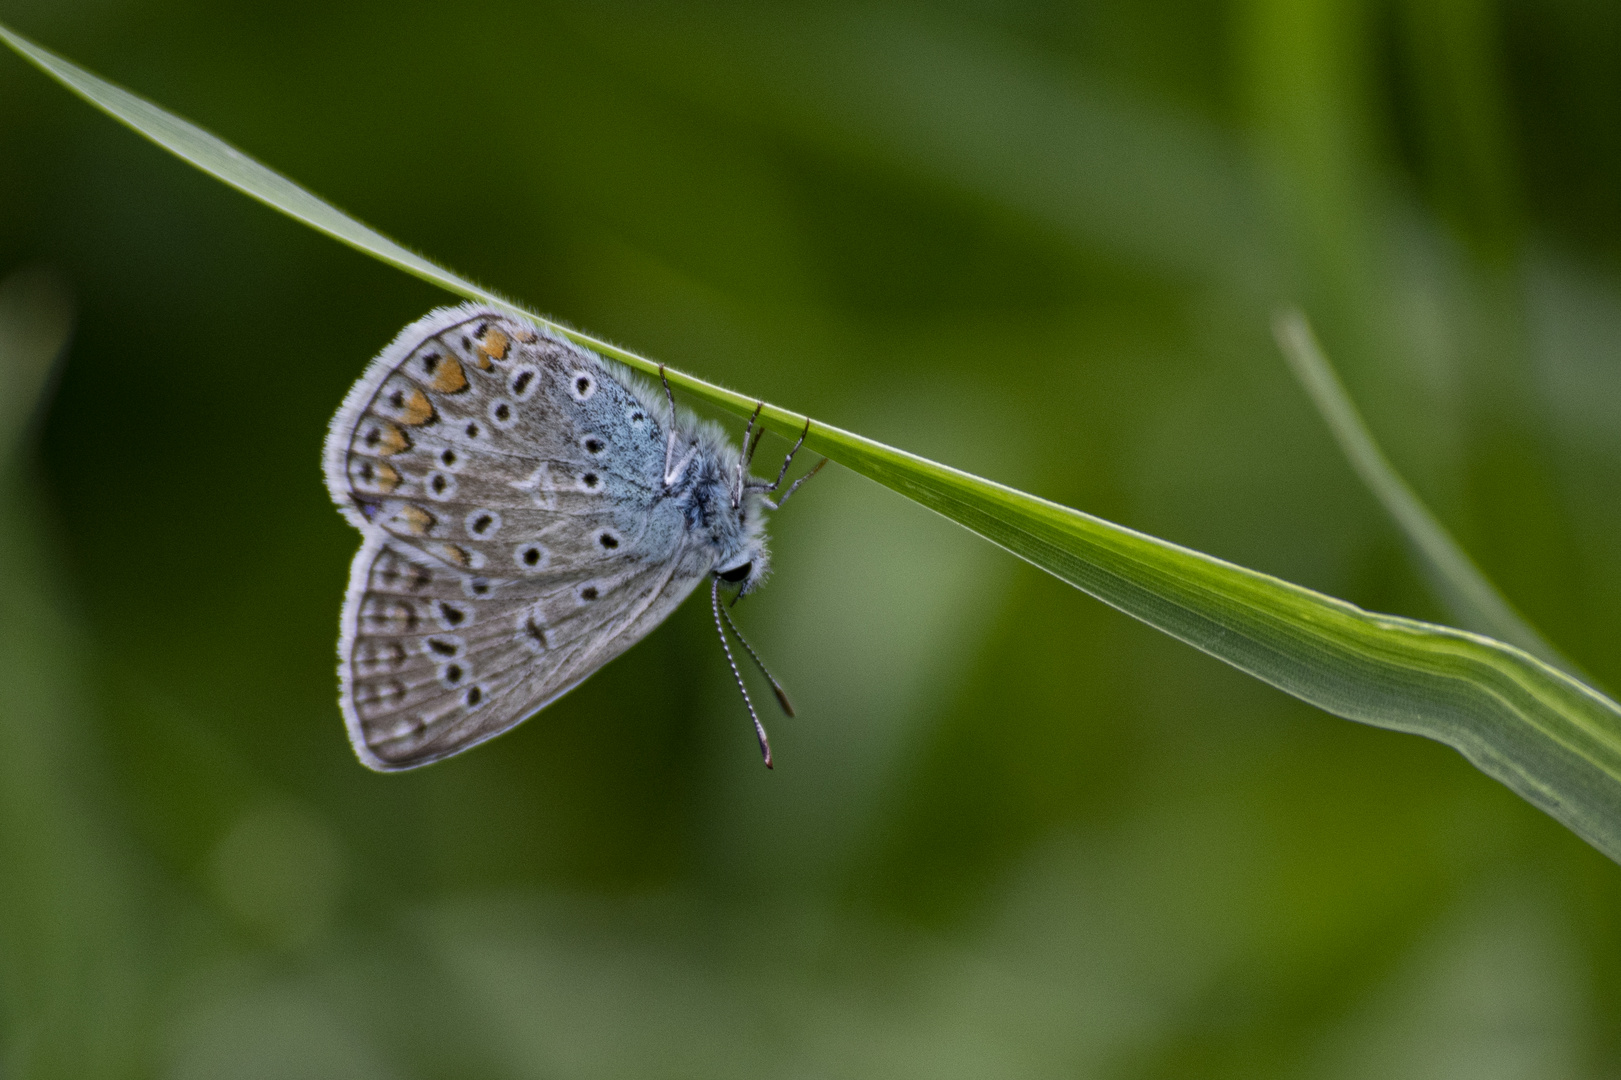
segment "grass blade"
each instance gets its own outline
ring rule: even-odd
[[[69,340],[73,302],[64,285],[47,271],[25,270],[0,278],[0,380],[9,390],[0,400],[0,673],[0,897],[0,1023],[5,1029],[5,1073],[42,1077],[114,1078],[136,1075],[148,986],[135,931],[142,913],[104,776],[98,773],[100,727],[94,704],[95,667],[55,571],[50,531],[44,527],[41,492],[30,462],[31,425],[50,389],[50,377]]]
[[[379,260],[468,299],[488,303],[528,319],[645,372],[657,372],[658,365],[642,357],[567,327],[486,289],[406,248],[204,129],[119,86],[105,80],[42,47],[0,24],[0,40],[85,100],[188,163],[270,207]],[[753,409],[754,401],[670,369],[670,381],[732,410]],[[805,417],[794,420],[802,428]]]
[[[815,423],[807,447],[922,504],[1103,601],[1324,710],[1346,718],[1440,740],[1621,862],[1621,706],[1522,648],[1470,632],[1369,613],[1344,602],[1142,534],[837,428]],[[656,363],[545,320],[410,252],[191,124],[0,28],[0,36],[21,54],[107,112],[178,155],[263,202],[384,261],[456,292],[522,314],[646,373],[658,370]],[[711,403],[745,415],[756,400],[672,370],[671,381]],[[759,420],[780,435],[797,436],[806,417],[766,404]]]

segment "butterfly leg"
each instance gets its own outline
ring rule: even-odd
[[[675,457],[677,443],[679,439],[676,420],[675,402],[665,369],[665,365],[660,364],[659,369],[661,379],[671,410],[666,450],[664,480],[665,487],[670,487],[679,479],[698,452],[698,441],[694,438],[684,457],[677,461]]]
[[[670,407],[667,435],[667,441],[664,473],[666,485],[670,483],[671,467],[674,457],[677,438],[676,429],[676,407],[671,387],[667,377],[665,365],[661,363],[659,367],[660,378]]]
[[[731,502],[734,509],[739,506],[746,486],[747,471],[764,430],[763,426],[756,432],[756,424],[763,408],[763,401],[758,401],[743,434],[742,443],[743,450],[737,465],[732,487]],[[753,437],[752,445],[750,439],[752,433]]]
[[[807,418],[805,427],[798,439],[788,452],[776,479],[768,485],[761,481],[754,482],[751,486],[758,490],[769,492],[775,491],[780,487],[795,456],[807,437],[811,421]]]
[[[742,438],[742,445],[744,450],[741,460],[745,469],[752,461],[754,451],[764,433],[763,426],[756,434],[755,429],[759,417],[763,409],[763,402],[757,402],[755,409],[751,415]],[[752,433],[754,437],[753,444],[749,442]]]
[[[667,376],[666,366],[662,362],[659,366],[659,372],[662,384],[671,410],[672,420],[674,416],[676,407],[672,389]]]
[[[769,492],[773,492],[779,489],[792,462],[807,438],[810,426],[808,417],[801,434],[786,456],[777,478],[769,485],[759,484],[757,489]],[[818,472],[826,465],[828,459],[824,457],[814,468],[794,481],[785,494],[773,503],[768,500],[767,504],[773,509],[779,509],[803,483]]]
[[[776,501],[774,509],[780,509],[801,485],[820,471],[828,463],[828,459],[824,457],[816,466],[794,481],[780,499]]]

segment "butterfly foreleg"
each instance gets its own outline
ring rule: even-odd
[[[769,484],[757,481],[747,486],[765,492],[774,492],[780,488],[795,457],[807,438],[811,422],[807,417],[804,429],[785,457],[777,478]],[[788,497],[807,479],[827,463],[825,458],[811,472],[795,481],[781,499],[772,504],[768,499],[768,505],[775,509],[787,501]]]
[[[773,510],[780,509],[801,485],[816,474],[828,463],[828,459],[824,457],[817,465],[793,482],[781,498],[769,504]]]

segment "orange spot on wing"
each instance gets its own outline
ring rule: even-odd
[[[398,487],[401,481],[400,474],[391,466],[385,462],[362,457],[352,461],[350,471],[352,480],[361,490],[375,494],[388,494]]]
[[[413,536],[422,536],[437,522],[433,515],[419,507],[411,504],[403,504],[397,508],[391,517],[389,523],[393,531]]]
[[[537,340],[537,335],[534,331],[520,327],[513,330],[513,337],[520,342],[526,344],[531,344]]]
[[[471,563],[471,557],[466,550],[457,545],[448,543],[439,546],[438,551],[446,560],[458,566],[465,568],[469,567]]]
[[[468,387],[468,380],[460,364],[453,358],[445,356],[439,359],[432,372],[425,380],[427,386],[436,391],[449,394],[458,392]]]
[[[404,432],[391,424],[380,421],[374,421],[365,428],[358,441],[364,452],[382,457],[391,456],[410,448],[411,444]]]
[[[414,387],[393,389],[387,396],[386,400],[394,415],[394,419],[408,426],[422,425],[434,418],[434,410],[432,404],[422,390]]]
[[[505,359],[510,345],[509,339],[499,329],[490,328],[477,346],[477,352],[496,361],[501,361]]]

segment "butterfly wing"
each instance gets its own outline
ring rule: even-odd
[[[467,306],[437,310],[405,330],[359,380],[333,422],[326,453],[326,479],[333,499],[367,538],[352,567],[340,645],[340,700],[356,752],[373,769],[402,769],[437,761],[508,729],[564,693],[651,630],[694,588],[712,562],[669,501],[660,499],[667,411],[653,393],[576,347],[487,308]]]
[[[678,573],[679,565],[627,564],[582,582],[554,578],[546,586],[534,581],[494,581],[465,575],[381,533],[372,533],[356,558],[344,610],[340,646],[340,702],[355,751],[368,766],[381,770],[409,769],[448,757],[507,730],[568,691],[654,628],[688,595],[701,577]]]

